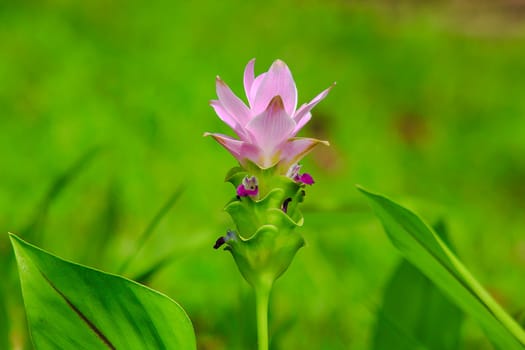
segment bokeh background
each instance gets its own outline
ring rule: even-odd
[[[186,309],[195,325],[200,350],[251,349],[255,343],[253,298],[228,253],[212,250],[213,242],[233,225],[222,207],[233,196],[233,188],[222,179],[236,161],[211,139],[201,137],[205,131],[231,133],[207,104],[215,95],[214,77],[218,74],[241,96],[243,68],[250,58],[257,57],[256,72],[265,71],[276,57],[290,65],[298,86],[300,103],[305,102],[337,80],[337,86],[315,110],[313,120],[300,134],[330,140],[330,148],[320,148],[304,161],[304,168],[315,176],[317,184],[309,189],[304,207],[306,247],[299,252],[289,271],[277,282],[271,302],[272,349],[369,349],[385,284],[401,259],[353,184],[387,194],[421,213],[428,221],[443,220],[459,256],[498,301],[518,319],[525,307],[525,2],[517,0],[479,1],[379,1],[305,0],[252,2],[242,1],[92,1],[45,0],[0,2],[0,232],[10,231],[62,257],[115,273],[133,256],[124,273],[170,295]],[[9,338],[11,348],[29,348],[11,250],[6,233],[0,236],[3,283],[0,313],[0,339]],[[461,332],[460,349],[492,349],[479,327],[466,317]],[[143,233],[165,204],[166,210],[145,240]]]

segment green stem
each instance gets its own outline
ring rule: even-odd
[[[271,289],[271,286],[268,287],[264,286],[255,287],[256,311],[257,324],[258,342],[258,350],[269,350],[268,333],[268,311],[269,297]]]

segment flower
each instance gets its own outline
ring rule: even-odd
[[[243,180],[241,184],[237,187],[236,192],[239,197],[252,196],[257,196],[259,191],[257,178],[255,176],[251,176],[251,177],[246,176]]]
[[[236,236],[234,232],[230,230],[228,230],[226,236],[222,236],[217,239],[213,247],[214,249],[218,249],[219,248],[223,245],[229,241],[234,240],[236,240]]]
[[[308,173],[304,173],[300,174],[299,172],[301,168],[301,165],[297,164],[295,164],[291,166],[286,175],[297,183],[309,185],[313,185],[315,182],[312,176]]]
[[[244,87],[249,106],[236,96],[226,84],[217,76],[216,87],[218,99],[210,102],[220,119],[234,130],[239,139],[216,133],[205,133],[205,136],[211,136],[223,146],[244,166],[250,161],[262,169],[272,168],[277,164],[284,174],[290,167],[301,159],[317,145],[321,143],[327,145],[328,141],[322,141],[317,139],[296,137],[297,133],[302,129],[311,118],[311,109],[327,96],[333,85],[322,92],[309,102],[302,105],[297,110],[297,90],[290,70],[282,60],[275,60],[268,71],[255,77],[254,72],[255,58],[246,65],[244,76]]]

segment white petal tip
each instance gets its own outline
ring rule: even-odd
[[[326,92],[327,95],[337,84],[338,83],[334,82],[325,90]]]
[[[273,65],[281,67],[287,67],[286,63],[280,59],[276,59],[272,64]]]

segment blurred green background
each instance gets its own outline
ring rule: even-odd
[[[419,212],[430,222],[443,218],[458,255],[501,304],[517,318],[525,308],[525,21],[525,7],[521,1],[475,2],[462,1],[434,2],[267,1],[263,2],[229,1],[178,2],[86,1],[51,0],[0,2],[0,232],[10,231],[62,257],[115,273],[129,256],[135,256],[125,274],[133,279],[153,268],[145,282],[180,302],[193,320],[200,350],[251,349],[255,343],[253,298],[229,254],[211,249],[215,241],[232,223],[222,207],[233,196],[233,188],[222,179],[236,161],[210,138],[202,138],[204,131],[231,133],[207,104],[215,95],[214,77],[218,74],[242,97],[242,72],[249,59],[256,57],[256,74],[266,70],[274,59],[281,58],[291,67],[302,104],[337,80],[337,86],[315,110],[312,122],[300,134],[330,140],[331,147],[316,150],[303,165],[318,181],[308,192],[304,207],[306,247],[299,252],[289,271],[277,282],[271,305],[270,328],[273,349],[368,349],[385,284],[401,259],[353,184],[388,194]],[[27,348],[24,318],[7,234],[0,237],[5,293],[0,311],[0,332],[8,334],[12,348]],[[492,349],[481,330],[467,318],[462,329],[461,349]],[[144,244],[138,247],[142,232],[174,192],[184,187],[184,191]]]

